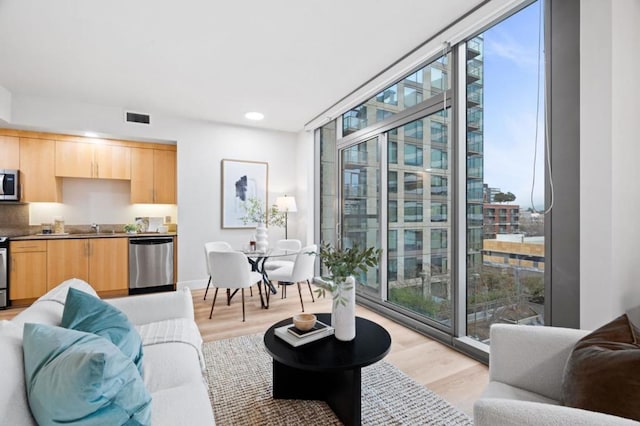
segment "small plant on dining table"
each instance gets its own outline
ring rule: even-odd
[[[370,247],[362,249],[356,244],[352,247],[344,249],[335,248],[331,244],[327,243],[320,246],[319,252],[311,252],[309,254],[318,256],[329,271],[329,276],[323,276],[321,281],[315,279],[314,284],[319,288],[315,290],[318,295],[324,297],[327,290],[331,292],[333,297],[334,305],[346,305],[349,299],[344,294],[352,289],[351,285],[347,284],[346,277],[353,276],[360,272],[366,272],[371,267],[377,266],[382,250],[374,247]]]

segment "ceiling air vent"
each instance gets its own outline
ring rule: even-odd
[[[126,111],[125,114],[125,121],[128,122],[133,123],[137,123],[149,125],[150,123],[150,115],[148,114],[139,113]]]

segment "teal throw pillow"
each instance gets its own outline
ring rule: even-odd
[[[128,425],[132,426],[149,425],[151,417],[151,398],[135,365],[110,341],[94,334],[43,324],[25,323],[23,333],[24,366],[28,401],[32,413],[39,426],[58,425]]]
[[[125,314],[117,308],[90,294],[74,288],[69,288],[61,321],[61,326],[67,328],[99,335],[108,339],[133,361],[142,376],[142,360],[143,356],[142,343],[140,336]]]

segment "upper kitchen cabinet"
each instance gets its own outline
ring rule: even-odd
[[[21,189],[22,193],[21,200],[28,202],[62,202],[62,193],[60,179],[55,176],[55,140],[25,138],[20,137],[20,169]]]
[[[176,172],[176,151],[154,150],[154,176],[155,198],[155,203],[164,204],[176,204],[176,183],[177,179]]]
[[[19,169],[19,138],[11,136],[0,136],[0,169]]]
[[[176,151],[168,149],[131,148],[131,203],[139,203],[176,204]]]
[[[57,140],[56,144],[55,157],[55,170],[56,176],[64,177],[118,179],[127,180],[131,178],[131,147],[98,143],[86,143],[71,141],[65,141]]]
[[[107,179],[116,179],[129,180],[131,177],[131,148],[123,146],[101,145],[95,145],[94,157],[96,164],[96,173],[95,177]]]

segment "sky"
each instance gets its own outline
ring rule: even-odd
[[[502,192],[511,192],[516,195],[515,204],[519,204],[523,210],[531,207],[531,193],[534,161],[538,56],[539,18],[540,1],[539,1],[484,32],[484,182],[491,187],[500,188]],[[535,179],[535,187],[533,195],[535,209],[542,209],[544,204],[544,120],[544,110],[541,102],[539,117],[539,129]],[[543,94],[543,79],[541,81],[541,94]],[[544,61],[544,53],[539,60]],[[540,68],[543,72],[544,66],[543,62]]]

